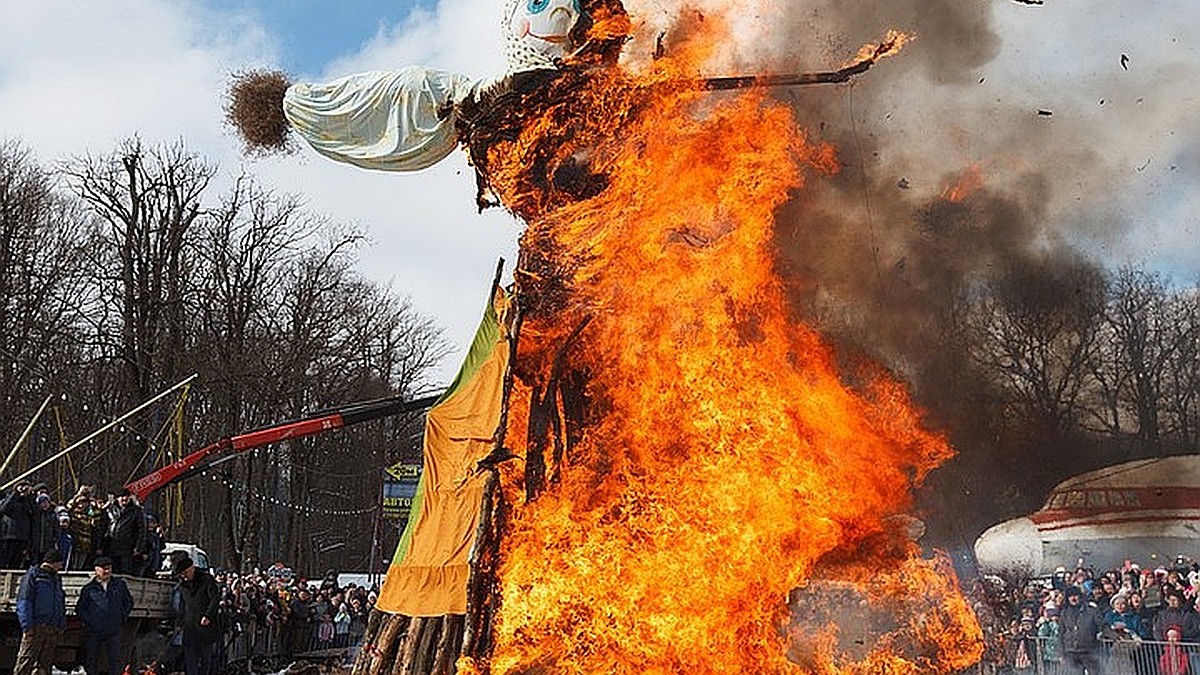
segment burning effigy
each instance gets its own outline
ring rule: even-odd
[[[504,19],[510,73],[493,83],[420,67],[350,76],[326,85],[274,85],[275,115],[321,153],[362,167],[404,171],[430,166],[461,145],[476,170],[479,208],[499,204],[526,222],[511,288],[494,287],[483,323],[459,376],[429,416],[420,506],[401,540],[379,606],[404,618],[375,622],[355,672],[619,673],[952,673],[975,662],[982,651],[980,629],[944,556],[925,557],[912,532],[912,488],[953,453],[943,436],[924,427],[903,386],[881,368],[861,367],[851,380],[836,369],[833,349],[789,309],[775,263],[772,239],[775,211],[809,181],[837,171],[836,148],[808,137],[789,108],[772,100],[761,84],[844,81],[901,44],[898,34],[871,46],[840,70],[808,76],[700,77],[723,28],[715,16],[691,26],[635,69],[620,60],[633,24],[618,0],[510,2]],[[231,117],[256,117],[235,105]]]

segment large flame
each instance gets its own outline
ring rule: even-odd
[[[531,307],[521,337],[521,370],[507,439],[519,451],[531,386],[541,386],[568,333],[588,321],[565,355],[571,368],[586,375],[589,410],[582,437],[549,471],[554,479],[538,500],[521,503],[521,466],[510,466],[505,485],[517,506],[503,546],[500,611],[489,669],[496,673],[614,673],[949,672],[973,662],[979,655],[979,630],[944,561],[924,559],[902,532],[912,486],[953,453],[940,435],[924,430],[902,387],[881,372],[860,368],[854,388],[842,381],[829,346],[791,314],[772,259],[773,220],[776,209],[803,188],[808,177],[836,171],[833,147],[808,140],[787,108],[756,92],[718,98],[669,84],[695,77],[715,36],[707,34],[636,75],[615,68],[554,84],[571,97],[554,102],[514,140],[495,146],[490,155],[492,188],[530,223],[522,242],[526,268],[518,272]],[[555,197],[555,170],[580,164],[600,187],[580,200]],[[845,649],[852,622],[880,622],[861,614],[864,607],[888,618],[862,650]]]

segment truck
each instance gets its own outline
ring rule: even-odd
[[[132,656],[131,663],[142,664],[151,661],[166,644],[166,637],[159,632],[160,624],[173,618],[171,598],[175,581],[121,576],[128,586],[134,601],[132,612],[123,629],[122,642],[127,654]],[[69,672],[84,662],[84,630],[81,620],[73,613],[81,588],[93,578],[91,571],[63,571],[60,575],[66,598],[67,615],[67,630],[55,653],[54,663],[60,669]],[[16,595],[25,570],[0,570],[0,673],[11,673],[14,667],[21,637],[21,632],[16,613]],[[109,669],[114,673],[127,664],[123,664],[117,669]]]

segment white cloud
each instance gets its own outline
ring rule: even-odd
[[[0,136],[22,139],[44,158],[109,150],[117,140],[138,132],[148,143],[185,137],[193,148],[224,157],[235,146],[222,140],[220,92],[228,68],[239,62],[268,60],[270,49],[264,32],[244,23],[232,31],[219,28],[227,23],[161,0],[115,0],[98,3],[81,3],[64,0],[39,0],[6,7],[0,29]]]
[[[242,162],[237,141],[223,125],[221,98],[229,73],[253,65],[279,61],[268,34],[245,16],[214,15],[198,4],[163,0],[109,0],[99,3],[39,0],[5,8],[0,34],[0,138],[20,138],[44,163],[84,153],[106,153],[120,140],[136,133],[149,144],[184,139],[188,147],[221,164],[227,176],[237,172]],[[416,307],[443,325],[460,353],[466,349],[478,320],[497,257],[504,255],[511,271],[518,230],[512,218],[500,212],[476,215],[474,204],[474,177],[459,154],[430,170],[413,175],[377,174],[334,164],[305,149],[299,156],[245,163],[264,183],[279,190],[303,195],[310,210],[364,228],[373,243],[362,251],[362,271],[412,298]],[[488,3],[476,0],[417,15],[403,25],[382,30],[358,56],[331,64],[326,76],[416,62],[482,74],[501,58]],[[442,377],[448,381],[458,364],[453,356],[442,366]]]
[[[1197,13],[1182,0],[1136,5],[1103,2],[1087,10],[1050,0],[1040,9],[1000,2],[996,27],[1007,44],[987,70],[988,83],[975,91],[933,86],[924,81],[890,82],[884,63],[862,85],[894,89],[898,146],[925,144],[963,155],[990,155],[999,163],[1017,162],[1003,148],[972,146],[971,133],[990,124],[987,116],[1052,104],[1057,110],[1051,123],[1067,128],[1105,163],[1125,168],[1125,177],[1114,183],[1080,183],[1081,198],[1100,202],[1115,194],[1125,211],[1158,208],[1159,225],[1139,241],[1114,244],[1122,255],[1167,253],[1181,264],[1196,264],[1196,198],[1186,195],[1188,179],[1150,172],[1154,181],[1136,171],[1147,155],[1155,169],[1195,178],[1200,169],[1173,156],[1197,131]],[[184,138],[188,146],[220,163],[229,175],[239,169],[238,143],[223,126],[220,99],[230,72],[252,65],[280,62],[274,39],[249,15],[211,14],[199,0],[106,0],[102,2],[19,0],[6,3],[0,27],[0,138],[22,138],[44,162],[83,152],[107,153],[119,139],[137,133],[150,144]],[[306,150],[300,156],[251,162],[246,165],[272,187],[305,195],[311,211],[363,226],[375,243],[363,252],[363,271],[412,297],[417,307],[443,324],[460,350],[469,343],[497,255],[513,261],[518,225],[504,213],[475,214],[473,176],[460,153],[428,171],[413,175],[383,175],[334,164]],[[304,77],[330,78],[351,72],[417,63],[483,77],[502,71],[498,0],[444,0],[431,10],[420,10],[399,25],[381,27],[360,52]],[[764,31],[760,46],[804,44],[794,36],[769,34],[797,27],[770,20],[774,0],[745,0],[736,31]],[[671,0],[631,0],[627,4],[645,36],[663,27]],[[757,59],[753,38],[745,39],[745,51],[728,49],[729,62]],[[1003,95],[1011,98],[991,107],[979,107],[1004,78]],[[946,111],[961,111],[956,130],[931,123],[952,117]],[[1130,71],[1120,70],[1119,53],[1130,54]],[[443,370],[447,379],[457,365],[453,357]],[[1109,98],[1102,112],[1092,99]]]

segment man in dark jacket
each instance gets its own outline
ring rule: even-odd
[[[1200,622],[1196,613],[1189,610],[1186,605],[1182,594],[1177,591],[1171,591],[1165,596],[1166,606],[1160,609],[1153,622],[1153,639],[1160,641],[1166,641],[1166,634],[1169,629],[1176,628],[1180,631],[1182,642],[1195,642],[1200,636]]]
[[[102,672],[114,675],[121,673],[125,665],[121,648],[121,634],[123,626],[133,607],[133,598],[124,580],[113,575],[113,560],[104,556],[98,556],[94,562],[94,578],[81,588],[75,612],[84,623],[86,631],[86,647],[85,670],[87,675],[97,675]],[[99,668],[101,651],[105,654],[106,671]]]
[[[114,571],[119,574],[138,574],[147,557],[147,547],[145,513],[141,506],[137,504],[129,490],[124,488],[116,499],[116,503],[110,515],[108,534],[104,553],[114,561]]]
[[[53,502],[49,494],[45,492],[36,493],[34,501],[35,505],[31,513],[29,547],[29,554],[31,561],[41,561],[50,549],[57,548],[59,533],[59,528]],[[64,566],[66,561],[64,555]]]
[[[287,639],[287,650],[285,654],[289,657],[296,653],[308,651],[313,631],[313,616],[310,593],[303,584],[288,605],[288,625],[290,629],[290,634]]]
[[[62,558],[56,549],[52,549],[45,556],[41,565],[30,569],[22,578],[18,589],[16,608],[22,636],[13,675],[50,675],[55,651],[66,625],[65,597],[59,573],[62,568]]]
[[[1060,633],[1064,654],[1064,672],[1070,675],[1101,675],[1102,656],[1099,635],[1107,626],[1098,608],[1085,602],[1079,587],[1071,586],[1066,592],[1067,603],[1060,613]]]
[[[154,515],[147,513],[146,518],[147,535],[146,540],[147,558],[142,566],[141,577],[154,578],[162,566],[163,561],[162,552],[165,546],[165,535],[159,520]]]
[[[220,592],[214,579],[207,571],[197,568],[190,557],[182,556],[175,561],[173,569],[180,579],[179,585],[182,622],[182,634],[186,675],[210,675],[213,671],[213,648],[221,633],[219,610]]]
[[[21,481],[9,492],[0,496],[0,569],[15,569],[24,567],[30,538],[32,512],[34,507],[33,502],[32,487],[28,481]]]

